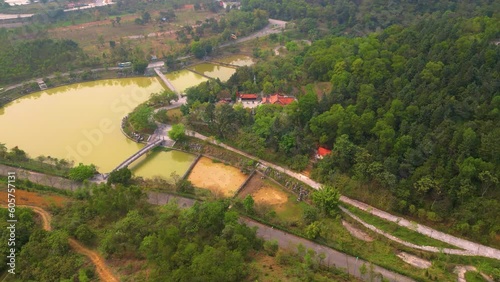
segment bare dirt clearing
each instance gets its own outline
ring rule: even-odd
[[[23,205],[41,207],[48,207],[52,205],[61,206],[65,203],[69,201],[69,199],[61,196],[45,194],[34,192],[29,192],[24,190],[16,189],[15,195],[16,197],[16,205]],[[0,191],[0,204],[7,204],[7,199],[8,199],[6,191]]]
[[[206,157],[201,157],[189,175],[188,180],[192,182],[194,186],[207,189],[216,195],[221,195],[227,197],[231,197],[246,179],[248,176],[244,174],[237,168],[217,162],[215,162]]]
[[[102,282],[103,281],[109,282],[120,281],[112,273],[109,269],[101,256],[97,253],[91,250],[84,247],[77,241],[73,239],[69,239],[69,243],[73,249],[79,253],[84,255],[88,257],[92,261],[96,267],[96,270]]]
[[[279,217],[285,220],[299,220],[303,212],[304,206],[307,205],[303,202],[297,202],[295,196],[282,189],[279,185],[266,178],[261,178],[263,177],[259,172],[252,177],[238,195],[239,198],[244,198],[248,195],[251,195],[257,205],[264,209],[269,208],[275,211]]]
[[[93,262],[96,267],[97,272],[101,281],[111,282],[120,281],[113,274],[107,266],[103,258],[96,252],[92,250],[88,249],[83,246],[77,241],[70,238],[69,241],[70,246],[77,252],[86,256]],[[40,215],[41,219],[42,219],[43,229],[47,231],[51,231],[51,216],[48,212],[41,208],[36,206],[22,205],[18,206],[30,208],[35,212]],[[16,191],[16,195],[18,195],[18,192],[23,190]],[[35,194],[34,192],[29,194]]]

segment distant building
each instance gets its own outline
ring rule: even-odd
[[[316,159],[323,159],[324,157],[325,156],[331,153],[331,150],[327,149],[323,147],[319,147],[317,150],[316,157]]]
[[[242,100],[257,100],[258,98],[258,94],[244,94],[237,92],[236,97]]]
[[[241,5],[241,3],[239,2],[232,2],[222,1],[218,1],[221,7],[222,7],[225,9],[227,9],[228,6],[231,9],[240,9]]]
[[[287,105],[295,101],[295,98],[294,97],[286,96],[279,94],[274,94],[267,97],[264,97],[262,100],[262,104],[274,104],[283,105],[281,106]]]

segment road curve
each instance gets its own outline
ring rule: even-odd
[[[495,249],[484,245],[463,239],[444,233],[421,224],[415,223],[403,218],[378,209],[362,202],[349,198],[345,196],[341,196],[339,200],[344,203],[351,205],[378,217],[395,223],[400,226],[405,227],[432,238],[449,244],[468,251],[470,255],[481,256],[500,260],[500,250]],[[317,190],[321,188],[321,184],[304,175],[271,163],[264,161],[242,151],[229,146],[225,144],[207,137],[194,131],[186,130],[187,135],[203,140],[206,140],[223,148],[259,162],[265,166],[270,167],[276,170],[287,174]]]
[[[277,240],[279,245],[283,248],[289,248],[294,251],[297,251],[296,245],[301,244],[307,248],[313,250],[319,254],[324,253],[326,256],[323,262],[326,265],[344,269],[354,276],[362,278],[359,269],[365,262],[368,268],[370,263],[356,258],[317,243],[308,240],[273,228],[247,218],[241,217],[241,221],[251,227],[257,227],[257,235],[262,238],[268,240]],[[148,202],[154,205],[163,205],[174,200],[181,208],[191,207],[196,201],[192,199],[162,193],[152,192],[148,192]],[[392,281],[414,281],[409,278],[398,274],[387,269],[374,265],[373,271]],[[40,211],[45,226],[50,229],[50,214],[38,207],[29,207]],[[99,272],[99,264],[105,260],[99,260],[89,256],[96,266],[98,273],[102,277],[107,277]],[[78,246],[70,241],[71,246],[77,248]],[[102,278],[104,281],[119,281],[117,280],[105,280],[107,278]],[[60,178],[56,176],[48,176],[56,179]],[[83,251],[76,249],[79,252],[86,255]],[[3,173],[0,169],[0,175]]]
[[[354,257],[308,240],[273,228],[255,221],[248,218],[240,217],[240,221],[250,227],[257,227],[257,235],[266,240],[276,240],[281,248],[297,251],[297,247],[300,243],[306,248],[314,251],[318,254],[324,254],[325,256],[323,263],[330,267],[342,268],[348,273],[365,281],[381,281],[381,276],[388,281],[401,282],[410,282],[415,280],[397,273],[375,265],[373,265],[373,272],[369,271],[363,275],[360,270],[364,264],[368,270],[370,267],[370,262]]]
[[[107,266],[103,258],[98,254],[96,252],[86,248],[77,241],[71,238],[70,237],[69,242],[70,246],[77,252],[86,256],[93,262],[96,267],[96,270],[101,280],[101,281],[112,282],[117,282],[119,281],[112,273]]]
[[[70,246],[77,252],[86,256],[93,262],[96,267],[96,270],[101,280],[107,282],[119,282],[119,279],[116,278],[107,266],[103,258],[96,252],[86,248],[77,241],[71,238],[68,241]],[[48,231],[52,231],[51,224],[51,215],[45,210],[41,208],[36,206],[24,205],[18,205],[18,207],[23,207],[32,209],[36,213],[40,215],[42,220],[44,230]],[[2,207],[6,207],[6,205],[2,205]]]

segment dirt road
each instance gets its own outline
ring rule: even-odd
[[[86,256],[93,262],[96,267],[96,270],[102,282],[103,281],[107,281],[111,282],[115,281],[117,282],[119,281],[112,273],[109,269],[101,256],[95,252],[82,246],[79,242],[75,240],[70,238],[69,241],[70,246],[77,252]]]
[[[112,282],[117,282],[120,280],[115,277],[105,263],[103,258],[96,252],[86,248],[77,241],[70,238],[69,241],[70,246],[77,252],[86,256],[93,262],[96,267],[96,270],[101,280],[101,281]],[[40,207],[32,206],[19,205],[19,207],[24,207],[32,209],[35,212],[40,215],[43,223],[43,229],[47,231],[51,231],[51,215],[46,211]],[[6,207],[5,204],[1,206]]]

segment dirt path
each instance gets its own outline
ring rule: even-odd
[[[500,250],[450,235],[431,228],[421,224],[415,223],[401,217],[395,216],[387,212],[378,209],[362,202],[343,196],[341,196],[339,200],[344,203],[354,206],[362,210],[378,217],[389,221],[410,229],[434,239],[441,241],[465,250],[466,251],[460,251],[465,255],[473,255],[486,257],[500,260]],[[212,143],[230,151],[237,153],[251,159],[259,162],[263,165],[274,169],[278,171],[289,175],[317,190],[321,188],[321,184],[304,175],[271,163],[264,161],[237,149],[215,140],[210,140],[205,136],[193,131],[186,130],[186,134],[202,140],[208,140]],[[450,253],[454,253],[453,249]],[[468,252],[466,254],[462,252]]]
[[[107,266],[104,261],[102,257],[96,252],[86,248],[79,243],[71,238],[68,240],[71,247],[77,252],[86,256],[93,262],[96,267],[96,270],[102,282],[103,281],[117,282],[119,281],[113,274]],[[51,216],[48,212],[43,209],[39,207],[33,206],[19,205],[19,207],[24,207],[32,209],[35,212],[40,215],[43,223],[43,229],[47,231],[51,231]],[[6,207],[5,204],[1,206]]]
[[[258,236],[266,240],[277,240],[279,244],[282,248],[293,248],[294,251],[297,251],[296,245],[301,244],[307,248],[315,251],[319,254],[324,252],[327,256],[322,263],[331,267],[338,267],[343,268],[356,277],[364,277],[359,273],[359,269],[365,262],[368,267],[370,263],[348,255],[330,248],[276,229],[246,218],[241,218],[241,221],[251,227],[254,226],[258,228]],[[148,202],[154,205],[163,205],[174,200],[182,208],[191,207],[196,201],[192,199],[185,198],[162,193],[148,192]],[[395,281],[408,282],[413,280],[409,278],[391,271],[387,269],[374,265],[373,272],[378,273],[390,281]],[[99,275],[101,275],[99,266],[105,267],[104,260],[93,258],[83,251],[85,250],[98,256],[96,253],[84,248],[78,244],[82,248],[80,253],[89,257],[96,265]],[[29,206],[41,212],[42,218],[47,224],[43,224],[50,229],[50,215],[44,210],[38,207]],[[101,276],[104,281],[119,281],[117,280],[106,280],[106,276]],[[70,241],[71,246],[79,247]],[[378,278],[374,281],[381,281]],[[370,273],[366,274],[368,278]]]
[[[118,282],[119,281],[112,273],[109,269],[101,256],[95,252],[82,246],[79,242],[75,240],[70,238],[69,243],[73,249],[79,253],[84,255],[88,257],[92,261],[96,267],[96,270],[102,282],[103,281],[110,281],[110,282],[114,281]]]
[[[27,205],[17,205],[17,207],[29,208],[31,209],[41,217],[43,229],[47,231],[52,231],[50,223],[51,221],[51,215],[47,212],[41,208],[39,207]],[[7,208],[7,205],[3,204],[1,204],[1,207],[6,208]]]

